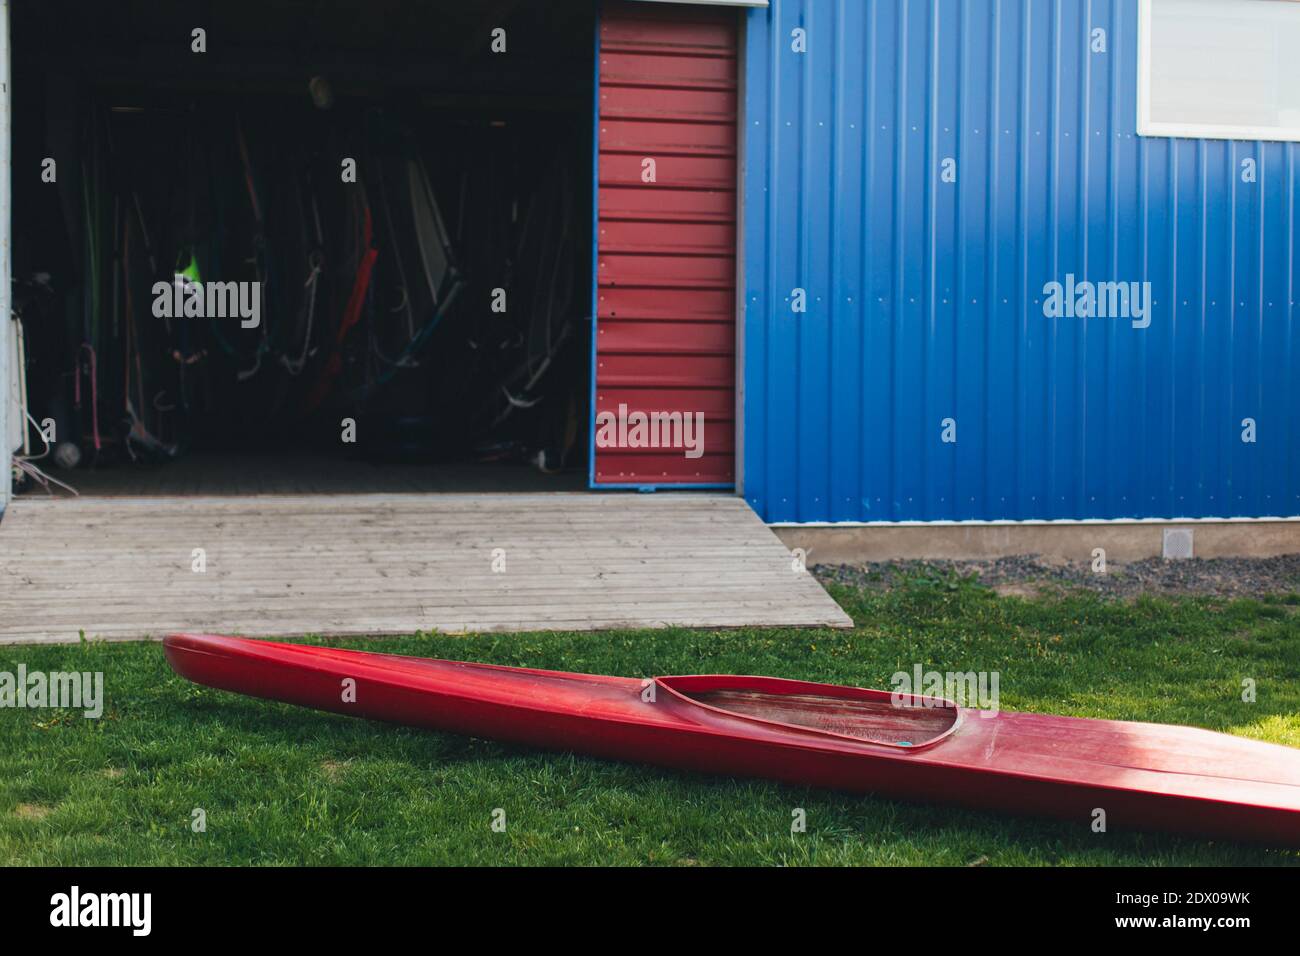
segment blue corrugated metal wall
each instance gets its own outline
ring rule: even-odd
[[[762,517],[773,522],[1256,516],[1300,515],[1300,391],[1296,388],[1297,146],[1290,144],[1140,138],[1136,133],[1138,2],[1129,0],[775,0],[747,18],[744,171],[744,494]],[[1070,274],[1093,281],[1150,281],[1154,303],[1148,329],[1117,319],[1044,318],[1043,285]],[[941,182],[943,160],[956,159],[957,183]],[[807,313],[791,311],[795,288],[807,289]],[[1090,52],[1090,34],[1106,30],[1106,53]],[[942,442],[942,421],[956,420],[956,443]],[[1256,161],[1257,182],[1242,182],[1241,164]],[[792,51],[794,30],[806,31],[807,53]],[[1256,421],[1256,442],[1241,440],[1246,418]]]

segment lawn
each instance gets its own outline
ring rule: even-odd
[[[1145,834],[1095,834],[1086,826],[879,800],[758,782],[694,776],[394,727],[263,702],[194,686],[171,673],[157,644],[86,643],[59,647],[0,647],[0,669],[103,671],[108,705],[100,721],[52,710],[0,709],[0,864],[658,864],[1079,865],[1300,864],[1300,852]],[[1115,600],[1077,592],[1003,598],[971,581],[922,570],[891,590],[831,589],[858,625],[851,631],[758,630],[447,636],[421,634],[398,639],[336,642],[372,650],[628,676],[699,672],[754,673],[887,688],[892,674],[920,663],[928,670],[999,671],[1002,709],[1190,724],[1300,747],[1300,595],[1229,601],[1207,598]],[[791,834],[792,809],[806,810],[807,832]],[[1257,703],[1241,701],[1242,679],[1257,682]],[[206,813],[206,831],[193,832],[193,809]],[[505,832],[491,828],[494,809],[505,810]]]

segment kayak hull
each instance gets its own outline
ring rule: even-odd
[[[163,641],[167,659],[176,672],[199,684],[332,712],[542,748],[727,776],[765,778],[792,784],[1065,819],[1092,829],[1103,813],[1106,829],[1155,829],[1300,847],[1300,750],[1187,727],[1003,712],[966,711],[947,701],[773,678],[700,675],[644,680],[435,660],[202,635],[173,635]]]

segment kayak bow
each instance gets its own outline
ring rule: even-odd
[[[768,677],[695,675],[642,680],[438,660],[205,635],[171,635],[163,643],[174,671],[199,684],[343,714],[551,749],[696,771],[1061,818],[1091,827],[1097,810],[1105,811],[1107,827],[1158,829],[1300,846],[1300,750],[1188,727],[1017,713],[970,711],[942,699]]]

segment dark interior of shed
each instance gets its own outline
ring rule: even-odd
[[[19,458],[23,491],[139,494],[572,488],[584,485],[590,381],[591,163],[594,8],[590,0],[280,2],[133,0],[110,4],[49,0],[13,8],[14,289],[24,331],[29,449]]]

